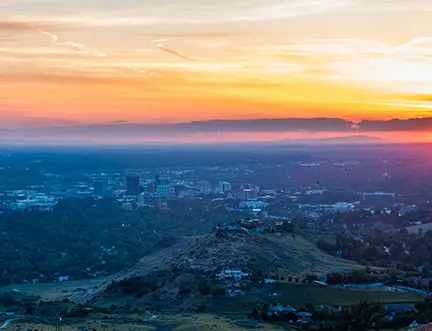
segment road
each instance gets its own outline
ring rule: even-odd
[[[7,320],[3,323],[4,324],[0,326],[0,329],[4,329],[8,327],[7,326],[13,321],[17,319],[15,318],[16,319],[11,319]]]

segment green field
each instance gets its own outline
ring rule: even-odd
[[[423,301],[424,297],[415,293],[393,292],[358,290],[347,290],[340,288],[331,288],[312,285],[285,283],[266,285],[266,288],[258,291],[253,291],[249,294],[239,297],[220,297],[214,298],[199,296],[190,300],[193,306],[201,304],[205,304],[211,312],[238,313],[249,312],[255,305],[263,303],[273,304],[278,303],[295,307],[299,307],[303,306],[307,303],[312,303],[316,305],[334,305],[349,306],[354,305],[360,301],[360,299],[367,297],[372,300],[383,303],[413,303],[419,301]],[[59,284],[19,284],[0,288],[0,292],[5,291],[20,291],[18,293],[38,295],[44,300],[56,300],[72,296],[79,289],[88,289],[99,285],[101,280],[67,282]],[[142,302],[134,302],[134,296],[118,295],[114,297],[107,296],[103,301],[98,303],[97,306],[104,307],[109,307],[112,303],[131,302],[133,307],[141,308]]]
[[[359,290],[347,290],[339,288],[328,288],[311,285],[285,284],[274,285],[274,293],[278,294],[277,296],[247,295],[241,297],[227,298],[218,298],[214,299],[209,302],[209,309],[213,312],[234,312],[241,313],[250,312],[255,305],[264,303],[273,304],[279,303],[285,305],[289,305],[298,308],[308,303],[316,305],[332,305],[351,306],[357,304],[361,299],[366,297],[371,300],[385,304],[398,303],[405,303],[409,304],[424,300],[423,296],[414,293],[394,292],[367,291]]]
[[[64,298],[68,298],[74,294],[78,289],[82,289],[86,290],[94,287],[99,285],[104,279],[94,279],[92,280],[73,281],[67,282],[58,283],[24,284],[14,284],[0,288],[0,292],[15,292],[25,294],[29,294],[36,295],[40,296],[42,300],[53,300],[53,301]]]
[[[306,290],[313,300],[312,303],[317,304],[328,304],[346,306],[354,305],[359,302],[362,298],[367,297],[371,300],[386,304],[397,303],[413,303],[419,301],[423,301],[424,297],[416,293],[394,292],[373,291],[351,290],[347,290],[335,288],[327,288],[313,287]]]
[[[423,233],[425,233],[432,230],[432,223],[425,223],[427,224],[416,225],[407,227],[406,229],[407,229],[409,233],[415,233],[415,234],[419,233],[419,230],[422,229],[423,231]]]

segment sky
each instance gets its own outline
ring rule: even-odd
[[[61,125],[130,122],[135,123],[169,123],[200,120],[299,117],[337,117],[351,120],[429,117],[432,110],[432,2],[427,0],[183,0],[0,0],[0,127]]]

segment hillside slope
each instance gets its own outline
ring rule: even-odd
[[[156,279],[160,281],[169,280],[172,284],[175,279],[178,286],[184,278],[188,275],[205,275],[211,277],[225,269],[240,269],[247,272],[268,275],[274,274],[298,277],[308,273],[322,274],[330,271],[345,270],[358,267],[356,263],[327,255],[313,244],[301,237],[294,239],[290,236],[280,236],[272,234],[252,234],[226,233],[213,234],[180,240],[169,247],[144,257],[134,266],[110,277],[92,291],[77,293],[71,299],[76,302],[82,302],[95,301],[100,298],[112,282],[118,282],[122,280],[140,277]]]

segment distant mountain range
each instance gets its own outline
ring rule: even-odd
[[[117,131],[125,131],[134,133],[139,132],[180,132],[255,132],[259,131],[264,132],[315,131],[322,132],[354,132],[359,131],[363,132],[374,131],[425,131],[432,130],[432,117],[430,118],[419,118],[403,120],[398,119],[384,120],[364,120],[357,123],[347,120],[339,118],[290,118],[266,119],[213,120],[163,124],[144,124],[122,121],[100,124],[85,125],[73,124],[67,124],[55,126],[31,126],[11,128],[0,128],[0,132],[20,130],[26,131],[56,133],[85,132],[92,132],[105,133]]]
[[[86,125],[68,124],[56,126],[32,127],[0,128],[0,140],[17,141],[44,141],[51,140],[72,142],[85,140],[89,142],[93,141],[110,140],[158,141],[162,141],[166,138],[175,138],[188,135],[203,134],[269,132],[330,132],[351,134],[356,135],[352,138],[330,138],[325,140],[319,139],[312,142],[318,143],[338,143],[343,141],[369,143],[377,142],[378,138],[366,136],[362,133],[401,131],[421,132],[432,131],[432,118],[421,118],[402,120],[397,119],[387,120],[365,120],[357,123],[339,118],[282,118],[278,119],[215,120],[164,124],[140,124],[121,121],[103,124]],[[312,143],[311,139],[303,139],[309,143]],[[303,141],[299,140],[290,142],[300,143]]]
[[[399,119],[394,119],[386,121],[375,120],[375,121],[364,120],[358,124],[359,131],[365,132],[378,131],[428,131],[432,130],[432,118],[416,118],[414,119],[401,120]]]
[[[384,140],[378,137],[363,135],[352,135],[348,136],[338,137],[322,138],[300,139],[283,139],[276,142],[285,145],[342,145],[365,144],[374,144],[386,142]]]

